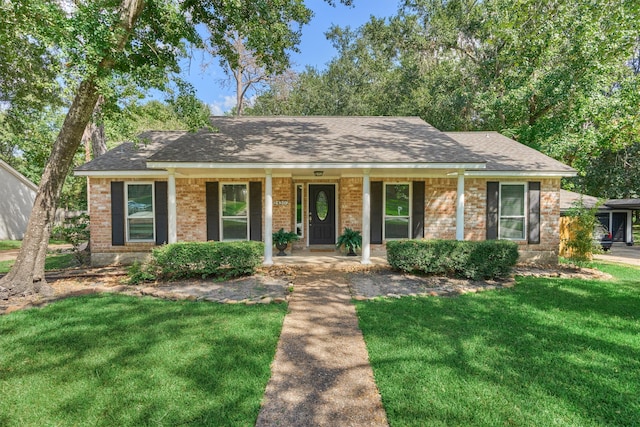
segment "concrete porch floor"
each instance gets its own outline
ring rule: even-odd
[[[349,256],[336,250],[333,246],[306,248],[294,248],[293,251],[286,250],[287,256],[277,256],[277,250],[274,250],[273,260],[275,265],[288,265],[339,266],[343,267],[348,266],[362,266],[361,261],[361,252],[356,256]],[[372,249],[370,259],[371,265],[380,266],[388,266],[385,249]]]

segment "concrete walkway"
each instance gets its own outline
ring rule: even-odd
[[[272,370],[272,376],[267,386],[262,408],[256,426],[388,426],[387,420],[373,376],[362,334],[359,329],[354,305],[350,303],[350,295],[344,273],[324,267],[308,268],[294,282],[294,292],[289,304],[289,312],[285,318]]]

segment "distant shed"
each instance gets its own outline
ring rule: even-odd
[[[0,240],[22,240],[25,233],[37,190],[37,186],[5,162],[0,159]]]

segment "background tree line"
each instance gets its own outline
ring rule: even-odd
[[[589,1],[531,0],[406,0],[400,3],[397,15],[389,19],[372,19],[358,29],[334,27],[327,34],[338,53],[323,70],[308,68],[291,79],[273,82],[246,111],[247,115],[417,115],[443,131],[496,130],[576,168],[580,176],[564,183],[566,187],[600,197],[637,197],[640,191],[640,34],[637,24],[640,12],[640,2],[620,0]]]

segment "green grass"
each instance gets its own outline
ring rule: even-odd
[[[202,425],[249,426],[255,424],[286,309],[284,305],[241,306],[194,302],[177,302],[112,295],[100,295],[63,300],[42,309],[17,312],[0,317],[0,426],[39,426],[44,425],[75,426]]]
[[[77,266],[78,263],[73,254],[59,254],[57,255],[47,255],[45,262],[45,271],[63,269]],[[8,260],[6,261],[0,261],[0,274],[9,272],[10,268],[15,262],[15,260]]]
[[[20,249],[22,242],[21,240],[0,240],[0,251]],[[65,240],[50,239],[48,244],[66,244]]]
[[[391,426],[425,425],[434,426],[456,425],[475,426],[513,425],[522,426],[621,426],[639,425],[640,420],[640,270],[629,267],[599,264],[601,268],[617,277],[614,281],[591,281],[563,279],[520,278],[513,289],[465,295],[457,298],[408,298],[357,303],[358,314],[376,379]]]
[[[22,241],[10,240],[0,240],[0,251],[11,250],[19,249],[21,246]]]

